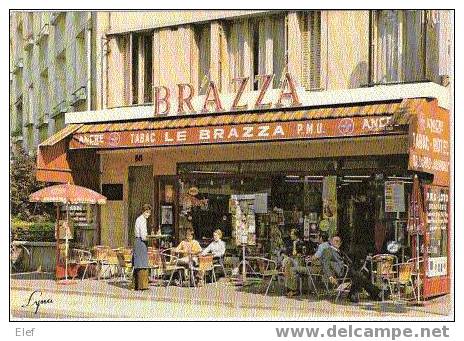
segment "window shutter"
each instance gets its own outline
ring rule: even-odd
[[[132,89],[132,62],[131,58],[132,54],[132,44],[133,42],[132,35],[125,35],[122,39],[123,59],[124,71],[123,69],[124,75],[124,105],[131,105],[132,95],[131,97]]]
[[[320,89],[321,75],[321,11],[315,11],[310,13],[310,51],[310,87],[313,91],[313,89]]]
[[[302,22],[302,84],[306,90],[316,90],[320,89],[321,77],[321,11],[312,11],[304,15]]]
[[[310,87],[309,75],[310,65],[309,67],[310,58],[309,35],[309,13],[307,16],[306,12],[302,17],[302,35],[301,33],[302,39],[301,43],[302,45],[302,84],[308,91]]]

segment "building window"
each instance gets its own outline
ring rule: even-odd
[[[231,79],[239,77],[250,77],[250,89],[258,90],[259,84],[259,78],[256,76],[267,74],[274,74],[273,87],[278,88],[287,63],[287,52],[288,48],[287,39],[287,30],[286,17],[283,15],[276,16],[237,21],[230,24],[226,27],[227,46],[228,48],[230,73]],[[232,91],[238,90],[233,87]]]
[[[139,38],[141,38],[136,35],[132,35],[131,58],[132,66],[131,64],[132,70],[131,78],[132,80],[132,103],[130,104],[137,104],[138,102],[139,75]]]
[[[153,39],[152,35],[144,36],[144,44],[143,42],[144,50],[144,102],[149,103],[153,101],[152,97],[153,95]]]
[[[40,42],[39,49],[39,67],[40,71],[42,71],[46,68],[48,67],[49,46],[48,38],[46,37]]]
[[[74,91],[80,88],[86,86],[87,76],[87,59],[86,61],[87,53],[85,43],[85,35],[83,30],[76,38],[75,63],[75,78]]]
[[[129,44],[122,45],[124,57],[125,70],[131,70],[126,73],[124,78],[125,84],[125,96],[126,104],[130,105],[148,103],[152,102],[153,80],[153,34],[148,34],[132,33],[129,40]]]
[[[15,46],[15,62],[18,62],[23,56],[23,39],[24,41],[23,27],[21,23],[20,25],[18,25],[16,33]]]
[[[250,70],[245,70],[246,65],[245,64],[246,58],[245,43],[248,33],[248,20],[241,20],[239,21],[231,22],[230,24],[225,26],[225,30],[227,43],[227,49],[229,57],[229,72],[231,81],[235,78],[250,76]],[[237,91],[237,83],[232,83],[231,89],[233,92]]]
[[[67,88],[66,85],[66,56],[64,51],[58,55],[56,59],[55,68],[55,105],[60,104],[65,98],[65,92]]]
[[[23,101],[21,97],[15,104],[15,113],[16,111],[15,120],[15,127],[13,131],[14,135],[18,136],[22,135],[23,129]]]
[[[274,88],[280,87],[280,83],[282,79],[284,73],[286,69],[288,54],[287,26],[286,18],[283,15],[278,17],[275,17],[272,21],[272,37],[271,37],[273,44],[272,43],[273,69],[274,79],[273,84]]]
[[[319,90],[321,87],[321,11],[312,11],[310,12],[304,12],[301,17],[302,31],[302,85],[308,90]]]
[[[407,82],[420,81],[425,79],[425,11],[419,10],[410,10],[406,11],[392,10],[384,10],[376,12],[377,30],[377,44],[376,48],[377,62],[376,68],[377,82],[384,83]]]
[[[46,71],[41,74],[40,79],[40,85],[41,95],[39,96],[40,104],[39,115],[40,115],[42,119],[49,115],[50,111],[49,98],[49,84],[48,71]]]
[[[61,53],[65,47],[66,23],[66,14],[67,13],[63,12],[58,14],[58,16],[56,20],[56,26],[54,32],[54,41],[55,49],[57,54]]]

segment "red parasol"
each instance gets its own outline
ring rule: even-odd
[[[31,194],[28,199],[32,202],[54,203],[66,205],[66,221],[69,225],[69,204],[106,204],[106,197],[94,191],[84,187],[74,185],[67,183],[69,184],[63,184],[47,187]],[[63,284],[69,284],[68,277],[68,251],[69,247],[68,240],[68,232],[65,235],[65,281],[59,282]],[[57,268],[58,270],[59,248],[59,240],[57,236],[56,258],[57,256]],[[58,225],[60,216],[58,208],[57,211],[57,222],[55,234],[58,236]]]
[[[408,219],[408,223],[407,228],[409,234],[415,236],[415,239],[413,243],[415,247],[415,269],[416,273],[420,275],[420,235],[424,235],[426,222],[425,219],[424,209],[421,190],[421,185],[418,177],[416,173],[413,182],[413,186],[411,198],[409,206]],[[419,275],[417,277],[417,303],[420,304],[421,282],[421,276]]]
[[[84,187],[74,185],[67,183],[69,184],[63,184],[47,187],[31,194],[28,199],[32,202],[50,202],[66,204],[106,204],[106,197],[94,191]]]

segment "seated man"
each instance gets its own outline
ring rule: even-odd
[[[310,257],[311,261],[313,261],[320,260],[320,259],[322,256],[323,251],[328,247],[330,246],[329,242],[328,241],[328,234],[325,232],[320,232],[319,237],[319,241],[318,239],[319,244],[315,253]]]
[[[362,271],[354,269],[351,265],[351,261],[340,251],[341,241],[340,236],[334,236],[330,242],[330,246],[326,248],[322,253],[321,260],[324,275],[328,280],[328,281],[334,285],[338,285],[337,278],[343,278],[344,274],[344,264],[346,263],[349,265],[348,276],[351,280],[351,286],[349,296],[351,301],[356,303],[359,302],[359,292],[364,288],[373,300],[381,300],[380,290],[374,286],[364,273]]]

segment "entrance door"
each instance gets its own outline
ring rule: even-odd
[[[142,205],[146,203],[153,205],[153,166],[131,166],[129,169],[128,184],[129,182],[129,197],[128,220],[128,238],[127,238],[129,246],[133,244],[134,236],[134,231],[135,221],[141,213]],[[152,218],[150,218],[148,222],[148,233],[150,233],[152,222]]]

